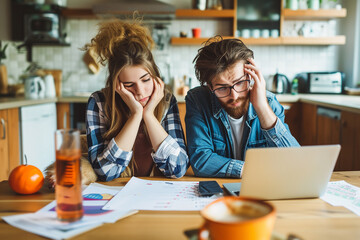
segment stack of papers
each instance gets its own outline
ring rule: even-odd
[[[326,190],[323,196],[321,196],[321,199],[325,201],[334,206],[342,206],[348,209],[356,214],[360,216],[360,188],[350,184],[345,181],[337,181],[333,182],[329,182],[327,186]]]
[[[91,183],[83,192],[83,201],[84,215],[82,219],[78,221],[70,223],[57,220],[55,211],[56,201],[54,201],[49,204],[35,213],[8,216],[3,218],[6,222],[15,227],[52,239],[64,239],[69,238],[99,226],[105,223],[113,223],[120,219],[131,215],[137,212],[133,210],[125,210],[119,209],[115,211],[111,210],[102,210],[103,206],[115,195],[120,191],[122,187],[112,187],[95,183]]]
[[[117,210],[124,207],[130,210],[144,210],[167,211],[198,211],[202,209],[207,205],[218,198],[219,196],[214,195],[210,197],[202,197],[199,193],[199,182],[177,181],[165,181],[143,180],[133,176],[123,189],[102,208],[106,210]]]

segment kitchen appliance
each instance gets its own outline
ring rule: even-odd
[[[54,4],[42,4],[28,3],[21,1],[11,1],[11,39],[14,41],[24,41],[27,45],[35,43],[60,44],[64,44],[66,35],[65,30],[65,19],[62,15],[62,7]]]
[[[45,86],[45,97],[49,98],[53,98],[56,97],[56,93],[55,86],[54,77],[51,75],[49,74],[44,76]]]
[[[60,29],[60,16],[56,13],[29,13],[24,16],[25,22],[24,30],[25,32],[25,42],[58,42],[62,41]]]
[[[291,88],[291,85],[288,78],[286,76],[282,74],[276,73],[273,78],[270,91],[274,93],[280,94],[285,93],[289,93]]]
[[[54,77],[54,81],[55,85],[56,95],[57,97],[61,96],[62,88],[62,70],[56,69],[42,69],[41,71],[45,73],[43,74],[50,74]]]
[[[30,76],[25,79],[25,98],[33,99],[44,98],[45,94],[45,84],[43,79],[39,76]]]
[[[33,165],[39,168],[43,173],[46,167],[55,161],[55,139],[54,134],[56,130],[57,123],[56,114],[56,107],[55,103],[46,103],[48,104],[43,104],[21,107],[20,110],[20,123],[21,145],[21,158],[23,163],[25,154],[27,158],[27,164]]]
[[[298,80],[299,85],[298,90],[299,93],[321,93],[340,94],[343,92],[345,83],[344,78],[345,77],[344,73],[337,71],[333,72],[308,72],[300,73],[295,76]]]

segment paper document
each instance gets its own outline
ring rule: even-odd
[[[120,191],[122,187],[114,187],[93,183],[88,186],[83,192],[83,203],[84,215],[82,219],[78,221],[69,223],[70,222],[64,222],[57,220],[55,208],[56,206],[56,201],[53,201],[35,213],[8,216],[2,218],[8,223],[14,226],[33,233],[53,239],[66,239],[102,225],[104,223],[113,223],[120,219],[136,213],[136,211],[131,211],[127,209],[123,210],[119,209],[115,211],[102,209],[105,204],[115,195]]]
[[[319,197],[323,200],[334,206],[343,206],[345,207],[356,214],[360,216],[360,188],[350,184],[345,181],[336,181],[334,182],[329,182],[327,186],[326,190],[323,196]]]
[[[125,187],[108,202],[103,208],[104,210],[129,209],[140,210],[175,211],[197,211],[202,209],[208,204],[218,198],[217,196],[205,197],[200,197],[198,190],[199,182],[175,181],[162,181],[144,180],[134,177],[132,177]]]

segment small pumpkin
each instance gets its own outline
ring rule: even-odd
[[[12,189],[17,193],[22,194],[31,194],[35,193],[40,190],[43,185],[44,181],[44,177],[41,171],[36,167],[32,165],[21,165],[12,170],[12,171],[9,177],[9,184]]]

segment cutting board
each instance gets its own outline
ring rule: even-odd
[[[56,94],[57,97],[61,96],[61,90],[62,74],[62,70],[52,69],[44,69],[42,70],[46,73],[44,74],[51,74],[54,78]]]
[[[8,92],[8,85],[7,74],[7,70],[5,65],[1,64],[0,67],[0,94],[7,94]]]

